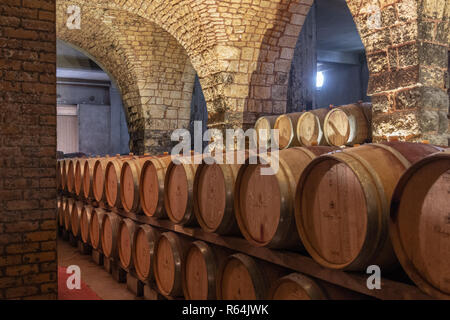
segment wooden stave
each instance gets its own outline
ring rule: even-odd
[[[111,158],[107,157],[105,158],[100,158],[95,160],[93,171],[92,184],[92,190],[94,197],[94,199],[98,202],[106,202],[105,185],[105,180],[106,166]],[[102,180],[103,178],[103,183],[100,183],[101,187],[100,185],[101,190],[97,190],[97,182],[96,180],[97,170],[102,170],[101,174]]]
[[[64,228],[64,221],[65,207],[67,203],[67,199],[66,197],[62,197],[59,201],[58,212],[58,225],[60,228]]]
[[[325,118],[329,111],[328,109],[324,108],[319,108],[321,109],[317,109],[304,112],[300,117],[297,122],[296,130],[297,134],[298,142],[300,146],[309,146],[318,145],[327,146],[329,145],[326,140],[325,138],[324,129],[324,122]],[[317,144],[308,144],[304,142],[300,133],[300,129],[303,121],[305,117],[310,114],[312,114],[315,118],[319,125],[319,129],[320,131],[321,137],[318,139]]]
[[[156,243],[155,248],[155,252],[153,262],[153,268],[155,281],[158,289],[161,294],[165,296],[174,297],[179,297],[183,296],[182,283],[182,271],[188,248],[189,248],[190,242],[187,238],[176,233],[168,231],[161,234]],[[162,238],[168,239],[172,251],[174,255],[175,270],[173,286],[170,291],[165,291],[161,284],[161,280],[159,279],[157,263],[158,255],[158,246]]]
[[[61,181],[62,185],[61,189],[64,191],[67,191],[67,173],[68,159],[63,159],[62,162],[62,172]]]
[[[171,156],[167,156],[163,157],[158,157],[153,158],[146,160],[142,166],[141,174],[139,178],[139,195],[140,199],[144,199],[144,191],[145,185],[143,182],[145,172],[150,165],[154,165],[157,172],[157,177],[159,189],[158,192],[158,201],[155,212],[151,212],[145,205],[144,200],[141,200],[141,208],[145,215],[150,217],[159,218],[166,218],[167,214],[165,210],[164,195],[164,190],[165,178],[168,165],[171,163]]]
[[[84,205],[81,213],[80,224],[80,236],[82,241],[87,244],[91,244],[90,233],[90,224],[92,216],[92,213],[94,209],[92,206],[88,205]],[[87,226],[87,230],[83,230],[83,228],[81,222],[83,220],[83,216],[86,216]]]
[[[62,191],[62,160],[57,160],[56,173],[57,190],[60,191]]]
[[[133,254],[134,240],[135,232],[137,228],[137,227],[136,223],[132,220],[127,218],[121,220],[119,226],[118,239],[117,243],[118,249],[118,255],[120,264],[124,270],[128,271],[132,269],[133,267],[133,260],[132,256]],[[124,262],[123,254],[122,250],[123,250],[122,246],[121,235],[121,228],[124,228],[125,226],[128,230],[129,240],[130,246],[129,251],[130,249],[130,260],[128,263]]]
[[[320,156],[315,159],[306,167],[301,176],[297,185],[295,207],[295,218],[298,232],[300,236],[302,243],[307,251],[316,262],[326,268],[349,271],[363,271],[368,265],[375,264],[380,266],[385,270],[392,270],[398,266],[398,262],[395,255],[391,244],[389,240],[387,214],[389,202],[384,195],[384,190],[376,172],[370,170],[370,165],[364,158],[349,155],[343,150]],[[331,263],[319,255],[316,249],[311,246],[306,232],[303,225],[302,216],[304,209],[300,203],[304,203],[301,199],[305,181],[315,166],[322,162],[330,159],[347,164],[358,178],[359,181],[370,181],[369,177],[373,177],[374,185],[366,184],[366,188],[363,187],[367,204],[368,219],[367,224],[368,229],[364,243],[359,255],[351,262],[343,264],[337,264]],[[410,160],[417,156],[414,151],[410,154],[406,154],[404,150],[398,151],[398,146],[404,146],[404,143],[398,142],[386,142],[378,144],[368,144],[360,147],[373,146],[389,152],[406,168],[411,165]],[[435,152],[439,152],[439,148],[428,145],[423,146],[427,146],[429,154],[432,154],[431,148],[434,148]],[[381,200],[378,204],[372,201],[381,196]],[[418,147],[417,153],[426,152]],[[350,153],[357,148],[350,148]],[[380,209],[384,214],[379,213]],[[379,225],[379,230],[375,227]]]
[[[116,214],[112,212],[106,212],[102,220],[102,234],[101,238],[103,254],[104,254],[106,258],[114,259],[114,260],[118,258],[118,250],[119,226],[122,219]],[[106,252],[108,246],[105,246],[105,224],[108,218],[110,222],[111,226],[111,252]]]
[[[83,169],[83,174],[82,193],[82,197],[87,200],[93,198],[94,198],[93,188],[93,184],[94,166],[96,162],[98,159],[93,158],[89,158],[84,162]]]
[[[217,228],[212,228],[207,225],[204,220],[199,206],[198,191],[202,171],[207,165],[204,159],[197,169],[194,180],[194,197],[193,201],[194,207],[194,212],[197,222],[204,231],[211,233],[216,233],[222,235],[240,235],[240,231],[236,219],[234,211],[234,195],[235,185],[241,164],[230,164],[224,163],[219,165],[225,179],[226,195],[226,206],[222,221]]]
[[[322,287],[318,281],[299,273],[292,273],[288,275],[278,279],[269,290],[268,299],[271,300],[277,300],[275,297],[276,292],[280,285],[286,282],[293,282],[303,289],[308,296],[309,296],[310,300],[326,300],[329,298],[326,292]]]
[[[255,122],[255,126],[254,126],[256,133],[257,145],[259,145],[259,130],[260,130],[259,126],[260,122],[265,121],[268,123],[270,128],[273,129],[276,121],[279,116],[280,115],[271,115],[269,116],[265,116],[258,118],[259,119]],[[269,139],[268,138],[267,142],[270,146],[271,143],[271,140],[269,135]],[[269,134],[270,136],[270,133],[268,133]]]
[[[419,202],[423,203],[432,186],[444,172],[437,171],[434,162],[442,160],[450,160],[450,150],[430,155],[415,163],[405,171],[397,184],[393,193],[392,200],[390,204],[389,227],[389,235],[396,255],[400,264],[411,280],[423,291],[429,295],[438,299],[450,300],[450,293],[444,292],[435,286],[422,271],[417,268],[414,263],[405,251],[400,235],[398,220],[401,201],[404,195],[405,190],[410,182],[416,174],[428,166],[433,164],[432,176],[426,176],[431,180],[424,182],[421,179],[421,188],[425,186],[426,192],[417,194],[413,197],[407,198]],[[420,211],[423,209],[420,207]]]
[[[81,212],[83,207],[83,203],[78,201],[76,201],[72,207],[71,214],[71,230],[74,237],[77,238],[80,236],[80,224]]]
[[[256,241],[249,233],[245,224],[241,216],[240,202],[241,184],[242,178],[246,169],[249,165],[250,159],[247,159],[245,164],[241,166],[236,180],[234,192],[234,210],[237,223],[241,233],[250,244],[260,247],[263,246],[271,248],[277,248],[284,249],[288,248],[300,250],[304,249],[297,232],[294,215],[294,206],[295,192],[298,179],[292,176],[293,172],[286,161],[279,157],[280,169],[276,175],[280,188],[280,192],[287,200],[282,203],[280,213],[282,222],[285,229],[278,227],[278,228],[272,240],[263,242]],[[310,158],[310,161],[321,154],[335,150],[333,147],[321,146],[317,147],[296,147],[280,151],[280,153],[287,154],[291,154],[294,152],[298,152],[303,155]]]
[[[183,166],[186,174],[188,186],[188,195],[186,209],[182,219],[178,221],[173,215],[170,206],[170,202],[168,194],[169,186],[170,174],[171,170],[177,165],[172,161],[167,168],[164,184],[164,205],[167,216],[170,220],[176,224],[187,226],[195,226],[198,224],[195,217],[193,201],[193,187],[194,183],[195,175],[198,165],[193,163],[190,164],[189,161],[194,162],[194,157],[189,157],[188,162],[187,162],[181,158],[181,162],[179,165]]]
[[[109,207],[118,209],[122,209],[121,196],[120,198],[121,188],[121,178],[120,180],[121,174],[122,166],[125,160],[118,156],[110,159],[107,164],[105,168],[104,192],[105,196],[104,197]],[[109,169],[110,171],[112,166],[115,174],[115,178],[117,179],[117,186],[115,191],[116,195],[115,199],[111,199],[111,191],[109,189],[108,180],[109,182]]]
[[[100,208],[94,208],[91,215],[89,233],[90,241],[93,248],[93,249],[98,250],[102,250],[102,240],[101,242],[102,234],[102,224],[103,218],[106,213],[106,211]],[[98,234],[98,243],[95,242],[94,239],[97,241],[93,235],[93,230],[94,222],[93,224],[94,219],[98,219],[98,224],[97,222],[98,228],[97,232]]]
[[[67,191],[72,194],[74,194],[75,173],[75,163],[78,159],[76,157],[75,159],[71,159],[68,161],[67,174]]]
[[[182,288],[184,296],[186,300],[192,300],[189,294],[188,286],[186,278],[186,267],[188,260],[188,256],[191,249],[195,247],[201,252],[206,262],[207,271],[208,275],[208,292],[206,300],[216,300],[217,296],[217,280],[220,275],[220,269],[222,265],[229,256],[229,251],[207,243],[203,241],[198,240],[191,243],[187,251],[186,256],[182,270]]]
[[[84,163],[88,160],[83,158],[78,158],[75,164],[75,170],[74,189],[74,194],[77,196],[82,196],[83,194],[83,175]]]
[[[74,200],[70,198],[67,198],[66,203],[64,217],[64,228],[67,232],[71,232],[71,215],[72,207],[74,204]]]
[[[154,255],[157,241],[160,236],[160,231],[153,227],[152,226],[143,224],[144,225],[138,225],[134,234],[133,239],[133,248],[132,254],[133,264],[135,267],[136,275],[139,279],[141,281],[145,283],[153,282],[155,280],[154,275],[154,266],[153,268],[154,260]],[[137,237],[140,230],[146,234],[146,237],[149,243],[150,254],[149,255],[150,257],[149,272],[147,276],[140,270],[137,260],[136,246],[137,244]]]
[[[300,146],[299,138],[297,134],[297,130],[296,130],[298,122],[300,118],[304,113],[305,112],[299,112],[295,113],[290,113],[281,115],[277,118],[275,123],[274,128],[280,130],[279,128],[279,124],[280,122],[283,118],[287,118],[289,121],[292,129],[291,136],[290,136],[288,144],[284,147],[279,146],[280,151],[281,150],[288,149],[288,148]]]
[[[266,300],[272,283],[287,273],[285,269],[253,257],[240,253],[229,255],[222,264],[217,281],[217,300],[225,300],[222,292],[223,284],[223,276],[229,262],[233,259],[235,259],[245,266],[254,284],[256,300]],[[244,297],[244,300],[249,300],[249,298]]]

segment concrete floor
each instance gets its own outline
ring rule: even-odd
[[[102,266],[98,266],[91,260],[91,256],[87,255],[81,255],[76,248],[72,247],[68,242],[58,239],[58,265],[61,266],[67,267],[71,265],[76,265],[80,267],[82,281],[86,283],[102,300],[139,300],[142,298],[136,298],[131,292],[127,290],[126,284],[121,284],[115,281],[110,274],[105,271]]]

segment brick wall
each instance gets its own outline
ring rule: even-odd
[[[56,93],[55,64],[56,60],[55,13],[55,0],[1,0],[0,5],[0,299],[35,298],[56,299],[57,285],[56,241],[56,221],[55,217],[56,197],[55,169],[56,147]]]

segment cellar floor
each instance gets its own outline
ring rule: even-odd
[[[127,290],[126,284],[121,284],[115,281],[110,274],[107,273],[102,267],[97,265],[91,260],[91,256],[87,255],[81,255],[76,248],[72,247],[68,242],[58,239],[58,267],[67,267],[73,265],[79,266],[81,271],[81,280],[94,291],[99,298],[105,300],[132,300],[141,299],[135,297],[131,292]]]

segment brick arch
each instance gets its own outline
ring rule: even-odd
[[[57,10],[57,36],[62,40],[77,47],[86,52],[114,78],[121,92],[128,121],[128,126],[130,133],[131,151],[138,153],[150,151],[157,153],[169,150],[171,145],[170,138],[171,131],[176,128],[185,128],[189,127],[190,106],[195,77],[195,71],[186,52],[171,35],[158,26],[148,20],[125,11],[87,6],[82,6],[82,23],[81,30],[69,30],[65,25],[67,17],[65,3],[59,2]]]

